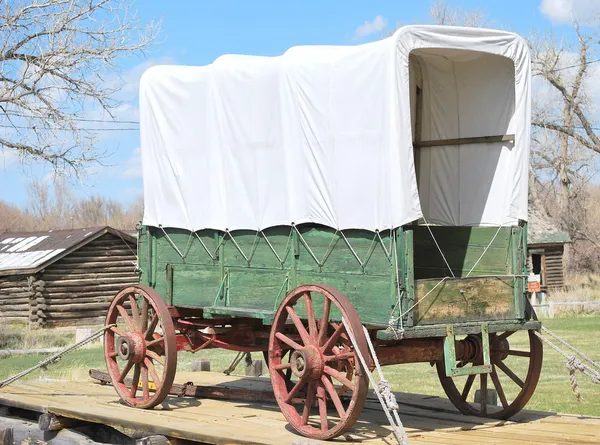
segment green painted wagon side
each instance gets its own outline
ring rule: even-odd
[[[411,225],[385,232],[354,230],[337,231],[327,227],[312,224],[273,227],[262,231],[243,231],[225,232],[213,230],[188,231],[177,229],[142,226],[139,233],[139,248],[140,282],[156,289],[169,305],[184,308],[201,309],[203,318],[248,317],[261,319],[264,324],[271,324],[278,305],[289,291],[302,284],[329,284],[348,297],[364,324],[385,329],[393,319],[393,327],[407,329],[439,324],[485,321],[520,320],[525,318],[525,262],[526,228],[524,224],[514,227],[430,227]]]

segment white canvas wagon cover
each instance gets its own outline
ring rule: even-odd
[[[387,230],[424,217],[427,221],[447,225],[506,225],[527,218],[527,198],[530,108],[530,62],[527,42],[513,33],[496,30],[433,26],[409,26],[398,29],[393,36],[376,42],[354,46],[297,46],[277,57],[226,55],[207,66],[154,66],[144,73],[140,87],[141,137],[145,208],[144,224],[197,230],[207,228],[223,230],[254,229],[311,222],[341,229]],[[451,144],[413,149],[413,142],[514,134],[514,141]],[[420,123],[415,124],[416,107],[421,115]],[[416,106],[417,88],[422,97]]]

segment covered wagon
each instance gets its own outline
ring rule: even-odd
[[[357,46],[296,46],[278,57],[223,55],[207,66],[154,66],[144,73],[140,86],[141,138],[145,208],[139,235],[140,285],[123,289],[114,299],[106,320],[112,327],[105,337],[106,362],[118,394],[131,406],[150,409],[167,397],[175,375],[177,351],[210,348],[264,352],[277,402],[286,418],[299,433],[324,440],[346,432],[358,418],[368,390],[367,370],[360,366],[360,356],[370,366],[422,362],[434,364],[447,397],[464,413],[506,419],[524,407],[534,390],[541,370],[542,346],[534,331],[541,327],[527,303],[526,274],[527,203],[531,72],[527,42],[511,32],[458,27],[406,26],[384,40]],[[489,404],[487,388],[497,390],[499,404]],[[471,400],[477,386],[481,389],[477,404]],[[367,339],[374,345],[375,354],[370,354]]]

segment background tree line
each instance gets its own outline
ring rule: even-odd
[[[100,196],[92,196],[84,198],[77,197],[68,186],[63,178],[59,176],[50,181],[46,180],[34,180],[30,182],[28,189],[28,203],[24,209],[20,209],[0,200],[0,232],[8,231],[13,232],[50,230],[79,228],[108,225],[119,229],[132,231],[142,218],[143,210],[143,201],[140,195],[131,205],[125,205],[115,200]]]

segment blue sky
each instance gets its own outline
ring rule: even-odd
[[[142,0],[135,3],[142,20],[162,19],[163,29],[160,44],[152,48],[145,59],[137,57],[121,61],[126,86],[120,95],[124,105],[115,113],[118,120],[138,120],[137,89],[139,78],[145,69],[152,65],[161,63],[195,65],[209,64],[220,55],[230,53],[262,55],[279,55],[293,45],[314,44],[334,44],[351,45],[381,38],[399,25],[430,22],[429,9],[432,2],[408,0],[384,1],[339,1],[305,0],[301,2],[263,1],[229,1],[211,2],[188,0],[169,2],[158,0]],[[448,0],[447,4],[465,9],[480,9],[495,27],[511,30],[526,36],[534,29],[542,30],[551,28],[558,34],[570,35],[569,23],[572,17],[581,19],[590,16],[598,4],[598,0],[460,0]],[[103,195],[127,204],[142,193],[142,179],[140,174],[139,139],[138,131],[103,132],[98,147],[112,154],[103,162],[107,165],[93,167],[90,173],[80,181],[71,179],[71,185],[79,196]],[[27,183],[34,177],[42,177],[48,174],[47,165],[23,165],[10,153],[0,151],[0,199],[22,207],[27,203]],[[123,125],[124,128],[133,128],[137,125]]]

